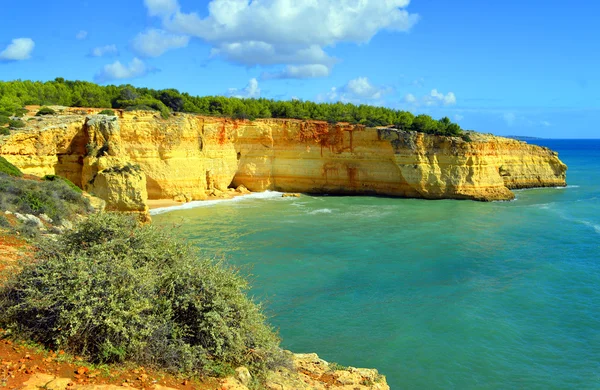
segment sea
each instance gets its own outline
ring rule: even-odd
[[[315,352],[325,360],[347,366],[376,368],[386,376],[391,389],[600,389],[600,140],[536,140],[531,142],[554,149],[568,166],[568,187],[518,190],[514,201],[486,203],[448,200],[435,201],[373,197],[302,196],[298,198],[282,198],[280,193],[261,193],[226,201],[194,203],[153,216],[154,224],[165,227],[197,246],[203,254],[238,266],[252,283],[251,295],[262,304],[273,326],[280,332],[283,347],[298,353]]]

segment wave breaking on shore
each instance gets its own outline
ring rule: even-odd
[[[191,209],[201,207],[205,207],[227,202],[237,202],[252,199],[259,199],[282,198],[283,193],[275,191],[264,191],[266,192],[254,193],[237,196],[232,198],[224,199],[205,200],[193,201],[173,206],[161,207],[149,210],[150,215],[157,215],[173,211]]]

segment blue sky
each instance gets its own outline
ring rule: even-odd
[[[52,80],[56,77],[159,88],[174,88],[197,95],[216,95],[335,101],[383,105],[438,117],[449,116],[464,128],[504,135],[512,134],[559,138],[600,138],[594,124],[600,111],[600,79],[598,75],[600,28],[597,21],[600,5],[590,0],[557,1],[409,0],[124,0],[83,1],[77,0],[32,7],[29,2],[11,2],[3,7],[4,20],[0,35],[0,79]]]

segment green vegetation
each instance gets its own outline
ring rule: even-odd
[[[84,192],[83,191],[73,183],[69,180],[63,177],[56,175],[45,175],[42,179],[42,180],[49,181],[54,181],[58,180],[63,182],[68,186],[74,191],[80,193]]]
[[[7,210],[20,213],[38,215],[45,214],[58,223],[63,219],[68,219],[75,214],[83,214],[88,211],[89,203],[87,199],[82,196],[81,191],[76,191],[64,180],[45,181],[25,180],[15,177],[22,175],[20,171],[0,157],[0,193],[0,210]]]
[[[267,99],[246,99],[218,96],[196,97],[173,89],[159,90],[144,88],[136,88],[130,85],[116,85],[101,86],[93,83],[80,81],[67,81],[60,77],[51,82],[18,81],[0,82],[0,115],[10,116],[17,113],[25,105],[58,105],[78,107],[116,108],[130,110],[142,109],[159,111],[163,118],[167,118],[171,112],[186,112],[198,114],[241,119],[272,118],[286,118],[323,120],[331,123],[346,122],[368,126],[393,126],[400,129],[445,135],[461,135],[461,128],[446,118],[437,121],[427,115],[414,116],[410,112],[366,105],[356,105],[348,103],[317,103],[299,100],[285,101],[278,101]]]
[[[0,228],[10,228],[11,226],[10,222],[8,220],[4,214],[0,214]]]
[[[56,113],[54,110],[48,107],[41,107],[39,111],[36,114],[36,116],[55,115]]]
[[[15,166],[6,160],[4,157],[0,156],[0,173],[16,177],[20,177],[23,175],[21,171]]]
[[[99,115],[102,115],[115,116],[115,112],[112,110],[105,109],[107,110],[103,110],[99,112]]]
[[[25,127],[27,125],[21,120],[9,120],[9,128],[16,129]]]
[[[0,129],[0,135],[10,135],[10,129],[8,128],[3,128],[5,127],[1,128]]]
[[[236,271],[216,262],[200,258],[195,250],[154,226],[139,226],[132,218],[115,214],[101,214],[92,216],[54,241],[42,242],[35,253],[36,260],[25,265],[19,274],[7,275],[8,281],[0,292],[0,325],[14,335],[32,340],[53,349],[61,349],[98,363],[129,361],[182,373],[231,374],[233,366],[246,365],[260,379],[268,369],[289,363],[278,345],[278,337],[266,323],[260,308],[246,294],[249,285]]]

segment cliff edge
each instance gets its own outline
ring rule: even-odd
[[[158,113],[143,111],[129,112],[116,110],[116,116],[95,115],[99,110],[65,108],[60,115],[27,121],[27,128],[0,139],[0,154],[26,173],[41,176],[48,174],[60,175],[106,200],[108,208],[143,213],[147,212],[146,199],[201,200],[232,187],[244,186],[252,191],[274,190],[288,192],[370,195],[432,199],[465,199],[488,201],[514,199],[511,189],[566,186],[566,167],[550,149],[507,138],[470,132],[470,141],[457,137],[438,136],[409,131],[313,121],[273,119],[237,120],[178,113],[165,121]],[[126,166],[139,168],[120,175]]]

